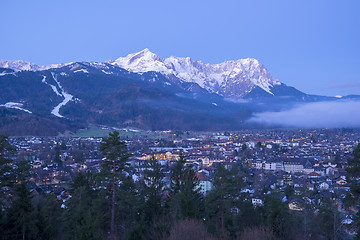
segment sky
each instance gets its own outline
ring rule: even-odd
[[[41,0],[32,1],[26,0],[18,0],[14,1],[0,0],[0,21],[2,25],[0,33],[0,59],[29,61],[41,65],[79,61],[105,61],[118,58],[148,48],[153,52],[164,58],[171,56],[188,57],[208,63],[218,63],[228,60],[236,60],[242,58],[256,58],[267,67],[273,77],[306,93],[333,96],[337,95],[360,94],[360,77],[358,73],[360,52],[360,1],[356,0],[335,1],[331,0],[304,0],[300,1],[278,0],[224,0],[220,1],[202,0],[163,1],[153,0],[104,0],[100,1],[66,0],[57,1]]]

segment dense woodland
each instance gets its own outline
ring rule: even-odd
[[[199,193],[194,170],[186,165],[186,160],[182,157],[171,167],[171,183],[169,188],[162,182],[165,173],[159,162],[154,158],[148,162],[149,166],[141,180],[134,182],[131,176],[132,170],[128,163],[130,155],[124,142],[120,140],[118,132],[112,132],[101,144],[101,151],[105,158],[100,172],[81,171],[74,174],[69,189],[70,199],[65,203],[56,199],[55,194],[36,193],[28,191],[30,168],[26,162],[13,163],[7,156],[14,150],[4,135],[0,135],[0,208],[0,239],[150,239],[253,239],[349,239],[348,235],[343,232],[337,216],[337,211],[331,202],[324,202],[319,210],[315,211],[309,205],[302,211],[290,211],[287,205],[275,194],[266,195],[264,206],[254,207],[247,193],[241,193],[243,166],[238,163],[226,168],[221,165],[217,168],[213,183],[214,189],[204,197]],[[351,184],[351,193],[348,197],[351,206],[358,206],[360,198],[360,143],[354,152],[354,158],[348,160],[348,180]],[[354,222],[354,227],[359,227],[359,216]],[[356,239],[360,239],[359,233]]]

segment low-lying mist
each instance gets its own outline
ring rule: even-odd
[[[348,100],[339,101],[329,102],[324,102],[308,103],[297,105],[293,108],[289,110],[278,112],[264,112],[255,114],[249,121],[275,127],[288,127],[311,128],[327,128],[350,127],[360,127],[360,101]]]

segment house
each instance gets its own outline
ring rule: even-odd
[[[63,202],[68,201],[71,197],[71,196],[67,190],[65,189],[64,189],[59,193],[61,194],[57,195],[57,200],[62,200]]]
[[[264,202],[262,197],[260,196],[255,197],[255,195],[252,199],[252,203],[254,207],[261,206],[263,206]]]
[[[327,168],[328,167],[336,168],[337,166],[337,164],[335,163],[328,162],[324,162],[322,163],[323,167]]]
[[[325,174],[324,168],[320,167],[316,167],[315,166],[314,171],[322,176],[326,175]]]
[[[210,161],[208,157],[205,157],[201,158],[201,159],[203,166],[208,166],[210,163]]]
[[[307,159],[304,165],[303,172],[306,174],[308,174],[314,171],[314,164],[313,160],[309,159]]]
[[[323,182],[319,184],[320,191],[321,190],[328,190],[330,186],[329,185],[327,182]]]
[[[283,162],[283,168],[285,172],[291,173],[302,172],[304,167],[300,159],[288,159]]]
[[[265,166],[264,169],[266,170],[275,171],[276,169],[276,162],[265,162]]]
[[[269,160],[265,162],[264,167],[265,170],[275,171],[279,171],[283,170],[283,167],[281,162],[269,161]]]
[[[347,184],[347,181],[341,178],[339,178],[336,182],[336,184],[340,185],[344,185]]]
[[[305,174],[311,174],[309,173],[314,172],[314,168],[312,167],[307,167],[309,168],[304,168],[303,171]]]
[[[294,187],[294,194],[297,195],[301,195],[301,194],[303,190],[303,188],[301,187]]]
[[[348,184],[338,185],[340,184],[335,184],[334,189],[339,190],[343,190],[347,192],[351,191],[350,190],[350,185]]]
[[[303,211],[304,208],[303,205],[302,201],[298,200],[300,199],[293,199],[295,200],[291,200],[288,205],[290,210],[295,211]]]
[[[327,176],[333,176],[335,172],[333,167],[332,166],[328,166],[327,168],[326,166],[325,173]]]
[[[257,161],[253,162],[253,167],[257,169],[261,169],[265,166],[262,165],[264,165],[262,161],[260,160],[255,160]]]
[[[194,175],[196,175],[196,177],[199,181],[198,187],[197,187],[202,195],[206,196],[207,193],[212,190],[212,182],[210,180],[209,176],[206,175],[205,172],[198,172]]]
[[[297,178],[293,180],[294,187],[303,187],[306,183],[307,182],[303,179]]]
[[[308,174],[309,179],[310,178],[320,178],[321,176],[321,175],[314,171]]]
[[[310,184],[310,183],[306,185],[307,189],[310,191],[314,191],[314,184]]]
[[[245,143],[247,147],[252,149],[255,148],[256,143],[252,141],[248,142]]]
[[[246,193],[253,194],[255,192],[253,188],[250,186],[247,187],[241,190],[241,193]]]

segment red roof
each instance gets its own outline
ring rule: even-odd
[[[216,168],[212,166],[207,167],[205,169],[209,171],[213,171],[217,169]]]
[[[307,175],[311,176],[321,176],[321,175],[315,172],[312,172]]]
[[[202,172],[198,172],[195,174],[197,179],[200,181],[208,181],[208,177]]]

